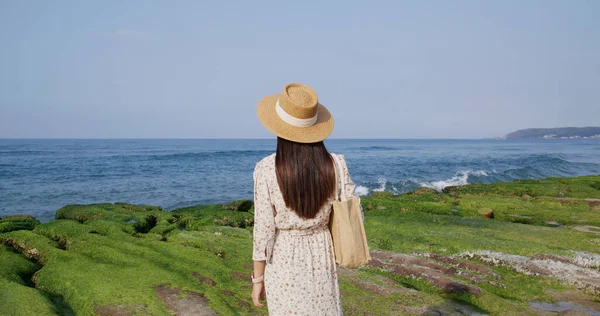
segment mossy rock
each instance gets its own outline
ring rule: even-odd
[[[512,182],[499,182],[491,184],[474,184],[462,186],[450,186],[443,189],[443,193],[450,194],[455,194],[484,195],[488,194],[507,196],[524,196],[539,197],[543,196],[548,197],[573,198],[600,198],[600,186],[597,176],[583,176],[572,178],[549,178],[538,180],[516,180]]]
[[[57,308],[44,292],[26,286],[0,279],[0,302],[2,302],[0,309],[0,315],[25,316],[37,315],[41,316],[64,315],[59,308]]]
[[[247,265],[251,257],[252,245],[251,232],[237,228],[222,228],[213,232],[193,231],[180,231],[175,224],[161,223],[161,219],[172,215],[165,211],[162,216],[158,216],[157,225],[146,234],[134,236],[123,231],[122,227],[131,224],[123,223],[120,218],[87,220],[84,224],[73,220],[57,220],[39,225],[32,231],[17,231],[0,234],[0,243],[12,247],[5,250],[7,260],[3,260],[4,254],[0,253],[0,315],[6,312],[10,315],[47,315],[68,314],[87,315],[107,313],[112,315],[121,311],[134,311],[146,315],[166,315],[176,313],[177,309],[165,304],[154,288],[158,285],[167,284],[173,288],[183,289],[182,293],[198,293],[207,299],[192,301],[191,310],[202,308],[224,315],[242,314],[238,306],[242,301],[251,314],[260,314],[261,310],[251,307],[251,301],[247,294],[248,280],[231,280],[235,273],[250,275],[251,269]],[[60,305],[55,298],[64,298],[65,304]],[[226,289],[232,296],[225,297],[221,294]],[[16,284],[20,281],[30,280],[28,285]],[[63,310],[65,305],[71,309],[70,313]],[[4,303],[11,303],[11,308],[5,307]],[[7,277],[13,280],[4,282]]]
[[[143,205],[136,205],[124,203],[98,203],[100,204],[78,205],[68,205],[59,209],[56,214],[56,219],[61,220],[63,219],[76,221],[83,224],[89,221],[103,220],[121,223],[124,231],[131,231],[131,227],[137,233],[146,234],[158,226],[162,226],[161,233],[172,228],[166,226],[176,223],[177,219],[169,212],[164,211],[159,207]]]
[[[0,255],[0,314],[19,315],[79,315],[133,313],[157,315],[177,314],[177,304],[189,300],[198,311],[205,308],[223,315],[264,315],[268,310],[255,308],[249,299],[252,246],[252,213],[225,209],[222,204],[193,206],[168,212],[152,207],[105,203],[101,204],[72,206],[61,209],[61,219],[38,225],[32,230],[18,230],[0,234],[0,243],[9,246]],[[435,193],[393,195],[388,192],[361,199],[365,209],[365,230],[371,250],[385,250],[398,254],[398,259],[407,258],[401,254],[413,253],[433,260],[438,257],[449,261],[441,261],[456,282],[479,282],[482,293],[479,297],[451,296],[493,315],[499,314],[532,315],[528,302],[554,299],[548,294],[575,289],[559,284],[552,278],[528,276],[504,267],[493,267],[494,276],[469,268],[484,263],[465,258],[456,260],[455,255],[471,251],[488,250],[523,256],[539,254],[571,255],[573,250],[598,254],[598,236],[566,227],[558,228],[548,227],[545,221],[556,221],[562,224],[600,226],[600,212],[594,209],[597,190],[592,187],[600,177],[584,177],[569,179],[549,179],[500,184],[463,186],[459,198]],[[343,308],[349,314],[426,314],[429,310],[444,315],[440,306],[448,303],[448,298],[424,279],[395,274],[385,269],[339,269]],[[494,211],[496,220],[489,220],[479,215],[479,210]],[[527,225],[513,223],[526,218]],[[535,198],[521,198],[524,193]]]
[[[0,233],[8,232],[12,231],[21,230],[33,230],[36,226],[40,224],[39,220],[32,216],[28,215],[14,215],[12,216],[7,216],[0,219]]]
[[[223,205],[198,205],[196,206],[182,208],[171,211],[172,215],[177,218],[177,224],[179,228],[184,228],[189,230],[193,230],[203,226],[226,226],[242,228],[251,227],[253,226],[254,220],[253,212],[244,212],[233,210],[225,210]]]
[[[135,212],[143,212],[156,211],[160,211],[164,210],[159,206],[145,205],[138,205],[121,202],[117,202],[113,205],[128,210]]]
[[[442,193],[447,194],[459,193],[465,190],[463,188],[462,186],[447,186],[442,189]]]
[[[484,217],[493,219],[494,217],[494,211],[492,209],[488,208],[482,208],[478,210],[478,212],[479,214]]]
[[[178,228],[183,229],[191,230],[194,226],[193,225],[194,221],[194,217],[190,215],[186,214],[173,214],[173,216],[177,219],[176,224]]]
[[[369,197],[376,198],[389,198],[393,196],[394,195],[390,192],[386,191],[379,191],[371,193]]]
[[[238,200],[225,204],[223,207],[224,209],[234,211],[243,212],[247,212],[254,206],[253,201],[249,200]]]
[[[408,194],[418,194],[416,195],[423,194],[438,194],[440,193],[436,190],[431,188],[426,187],[422,187],[407,193]]]
[[[56,213],[55,217],[57,220],[61,219],[65,219],[74,220],[83,223],[88,220],[98,218],[103,218],[108,209],[114,205],[107,203],[101,203],[103,204],[98,204],[80,205],[76,204],[72,205],[67,205],[59,209]]]

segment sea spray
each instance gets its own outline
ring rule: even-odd
[[[365,196],[369,194],[369,189],[366,187],[361,185],[357,185],[355,189],[355,193],[360,196]]]
[[[372,191],[376,192],[381,192],[385,191],[386,187],[387,180],[383,177],[381,177],[378,181],[378,182],[380,185],[380,186]]]
[[[469,176],[488,176],[487,172],[483,170],[479,170],[475,171],[471,170],[462,170],[457,172],[454,176],[448,179],[439,181],[423,182],[419,184],[423,187],[426,187],[434,189],[440,192],[446,187],[451,186],[460,186],[469,184]]]

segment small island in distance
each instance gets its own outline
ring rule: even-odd
[[[503,136],[496,137],[493,139],[600,139],[600,127],[564,127],[562,128],[531,128],[518,130]]]

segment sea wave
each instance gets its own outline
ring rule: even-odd
[[[356,149],[364,151],[394,151],[402,149],[400,148],[395,147],[379,146],[366,146],[362,147],[357,147],[353,149]]]
[[[416,177],[405,180],[390,181],[382,178],[375,182],[358,183],[356,193],[363,196],[368,195],[373,192],[386,191],[396,194],[406,193],[421,187],[426,187],[434,189],[440,192],[447,186],[459,186],[477,183],[482,183],[486,184],[521,179],[539,179],[554,176],[573,176],[583,174],[595,174],[600,172],[600,165],[589,161],[574,161],[562,154],[540,154],[515,157],[498,161],[487,161],[491,166],[498,166],[491,169],[464,169],[456,171],[452,176],[440,179],[428,179],[418,175],[423,170],[414,169]]]
[[[380,178],[378,182],[380,185],[380,186],[372,191],[376,192],[382,192],[386,190],[386,183],[387,183],[386,179],[382,177],[383,178]]]
[[[54,217],[55,210],[66,204],[123,201],[156,205],[169,209],[196,204],[224,203],[237,199],[252,199],[252,169],[259,160],[273,153],[275,143],[271,140],[229,140],[225,141],[205,140],[86,140],[0,141],[0,200],[4,201],[0,208],[0,217],[10,213],[26,213],[48,220]],[[440,190],[449,185],[458,185],[543,178],[551,176],[572,176],[600,174],[599,145],[581,141],[507,142],[443,140],[332,140],[327,147],[333,152],[344,153],[358,194],[362,196],[381,191],[401,194],[413,191],[425,185]]]
[[[33,156],[50,154],[56,153],[54,151],[50,151],[30,150],[1,150],[0,148],[0,155],[9,155],[20,156],[31,155]]]
[[[451,186],[460,186],[469,184],[469,177],[472,176],[483,177],[487,177],[489,173],[484,170],[462,170],[457,172],[454,176],[448,179],[444,180],[437,181],[423,182],[419,183],[422,187],[426,187],[434,189],[440,192],[446,187]]]
[[[265,157],[273,153],[273,151],[265,150],[233,150],[229,151],[216,151],[210,152],[188,153],[165,154],[163,155],[152,155],[147,157],[153,160],[173,160],[180,159],[203,158],[230,157],[233,155],[244,156],[254,156]]]
[[[355,193],[360,196],[366,196],[368,195],[370,191],[368,187],[361,185],[357,185],[355,189]]]

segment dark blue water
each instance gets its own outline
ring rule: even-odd
[[[124,201],[133,203],[157,205],[170,209],[197,204],[227,202],[235,199],[252,198],[252,173],[256,162],[275,151],[275,140],[0,140],[0,216],[11,214],[31,214],[44,221],[52,219],[56,210],[65,204]],[[456,185],[541,178],[551,176],[574,176],[600,173],[600,140],[550,140],[528,141],[496,140],[326,140],[329,151],[345,155],[359,195],[381,190],[402,193],[424,186],[440,189],[447,185]]]

